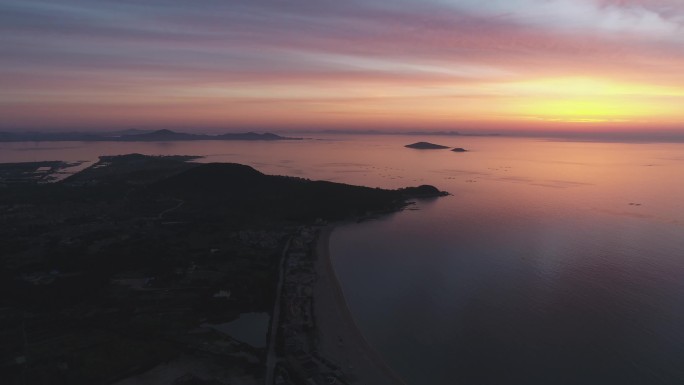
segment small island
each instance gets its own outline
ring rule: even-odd
[[[450,147],[446,146],[431,143],[427,142],[419,142],[411,144],[404,146],[407,148],[423,150],[431,150],[446,149]]]
[[[450,151],[457,152],[465,152],[469,151],[463,148],[455,148]]]

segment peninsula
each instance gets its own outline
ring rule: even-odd
[[[411,199],[446,195],[432,186],[388,190],[282,176],[266,175],[246,165],[230,163],[196,163],[200,158],[189,156],[149,156],[132,154],[100,157],[99,162],[63,180],[46,183],[45,173],[59,167],[59,162],[17,163],[0,166],[0,317],[5,333],[1,355],[0,377],[10,383],[39,383],[44,377],[75,384],[113,383],[120,385],[141,383],[160,384],[264,384],[354,383],[401,384],[365,342],[349,314],[325,252],[328,223],[403,209]],[[224,327],[250,314],[270,322],[250,326],[250,333]],[[267,343],[263,345],[249,338],[256,328]]]

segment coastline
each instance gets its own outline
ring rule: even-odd
[[[322,355],[340,366],[347,375],[352,379],[351,383],[383,385],[406,385],[404,381],[390,368],[368,342],[359,329],[349,309],[334,269],[329,250],[329,239],[336,225],[328,225],[319,231],[315,247],[316,262],[315,262],[317,278],[314,288],[314,311],[316,322],[317,348]]]

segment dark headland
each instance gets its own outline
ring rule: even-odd
[[[404,146],[407,148],[423,150],[429,150],[446,149],[450,147],[446,146],[431,143],[427,142],[419,142],[411,144]]]
[[[0,174],[0,317],[4,337],[0,357],[0,382],[11,384],[38,384],[51,377],[55,383],[92,384],[116,383],[124,385],[141,382],[135,375],[160,376],[159,384],[219,384],[226,378],[241,378],[244,384],[263,384],[265,379],[287,378],[292,383],[353,383],[359,377],[372,383],[387,383],[379,364],[358,370],[339,365],[316,346],[319,336],[333,335],[337,347],[337,330],[311,314],[337,316],[345,301],[316,308],[313,298],[337,298],[315,285],[317,275],[316,236],[326,223],[399,210],[415,198],[446,195],[431,185],[391,190],[264,174],[244,164],[193,163],[196,157],[182,156],[156,157],[134,154],[103,157],[94,165],[61,181],[43,184],[44,178],[16,177],[58,165],[8,163]],[[241,335],[206,326],[230,323],[243,314],[271,314],[273,326],[263,325],[263,335],[271,334],[266,345],[252,344]],[[353,344],[353,321],[345,321],[352,331],[344,335],[346,347]],[[334,284],[326,290],[339,290]]]

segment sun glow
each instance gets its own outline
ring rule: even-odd
[[[564,122],[584,122],[588,123],[607,122],[618,122],[632,120],[636,118],[645,118],[653,115],[654,112],[652,108],[634,102],[622,100],[600,100],[593,98],[589,99],[561,99],[541,100],[530,103],[530,105],[521,108],[521,113],[533,119]]]
[[[606,80],[590,78],[563,78],[559,79],[543,79],[505,84],[507,91],[519,96],[519,101],[511,104],[511,110],[523,119],[560,122],[583,123],[622,122],[654,121],[669,117],[682,116],[679,104],[684,93],[680,88],[634,83],[619,83]]]

